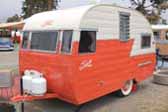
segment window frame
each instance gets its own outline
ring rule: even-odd
[[[127,12],[119,12],[119,40],[124,42],[128,42],[126,41],[130,40],[130,18],[131,20],[130,16],[131,18],[131,14]],[[129,33],[128,31],[129,35],[128,33],[129,37],[126,39],[121,38],[121,19],[122,21],[121,17],[123,16],[128,16],[129,18],[128,22],[129,22],[128,26],[129,24],[129,29],[128,27],[129,31]]]
[[[59,41],[60,39],[59,51],[61,54],[70,55],[72,54],[73,44],[73,40],[74,30],[70,29],[69,30],[67,29],[65,30],[61,30],[60,33],[60,37]],[[69,53],[67,52],[62,52],[62,47],[63,39],[63,35],[64,31],[72,31],[72,35],[71,39],[72,37],[71,42],[71,48]]]
[[[150,49],[152,45],[151,41],[152,42],[151,38],[152,40],[152,34],[150,33],[142,33],[141,36],[141,42],[140,40],[141,44],[140,43],[141,47],[139,48],[144,49]],[[142,42],[144,37],[142,36],[150,36],[150,45],[148,46],[142,46]]]
[[[97,34],[98,30],[96,29],[86,29],[84,28],[79,31],[80,35],[79,34],[79,39],[78,52],[79,55],[86,55],[91,54],[95,54],[97,50]],[[79,51],[80,41],[81,37],[81,33],[82,31],[89,32],[95,32],[96,34],[95,48],[95,51],[94,52],[80,53]]]
[[[22,31],[22,37],[21,35],[22,40],[21,43],[21,47],[19,47],[23,50],[29,50],[30,48],[30,42],[31,34],[33,34],[29,31]],[[27,45],[26,48],[23,48],[23,33],[25,33],[26,32],[30,33],[29,34],[27,41]]]
[[[47,53],[51,53],[51,54],[59,52],[58,50],[57,50],[60,36],[60,31],[58,30],[46,30],[44,31],[40,30],[37,30],[33,31],[27,31],[30,33],[29,38],[28,46],[27,49],[25,49],[23,50],[28,50],[34,52]],[[36,49],[31,49],[32,33],[33,34],[35,32],[57,32],[58,33],[57,40],[56,44],[55,49],[54,51],[40,50]],[[26,31],[25,30],[25,32],[26,32]]]

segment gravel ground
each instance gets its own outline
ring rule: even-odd
[[[168,86],[159,85],[152,83],[153,79],[152,77],[138,85],[138,90],[131,95],[127,97],[121,98],[117,97],[113,94],[110,94],[96,100],[92,101],[88,103],[83,106],[80,112],[168,112]],[[25,112],[73,112],[78,108],[75,106],[56,99],[52,100],[50,100],[38,101],[30,103],[26,103],[25,108]],[[0,52],[0,68],[12,67],[16,68],[18,64],[18,53],[16,52]]]

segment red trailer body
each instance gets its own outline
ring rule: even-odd
[[[123,88],[126,82],[131,80],[137,83],[144,80],[152,75],[155,65],[155,47],[153,43],[154,39],[150,25],[144,17],[140,13],[133,10],[109,5],[97,5],[95,6],[87,6],[65,10],[41,13],[33,16],[27,21],[24,28],[23,39],[19,55],[19,62],[20,74],[23,75],[25,70],[29,70],[32,69],[43,73],[47,81],[47,92],[57,94],[57,98],[77,105],[82,104]]]

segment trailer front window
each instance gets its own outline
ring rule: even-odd
[[[31,43],[30,47],[32,50],[47,51],[56,51],[56,46],[58,38],[58,32],[50,31],[46,32],[42,32],[38,31],[40,32],[32,32]]]
[[[23,35],[22,48],[25,49],[28,47],[28,42],[29,34],[31,33],[27,32],[24,32]]]
[[[68,31],[63,31],[63,36],[62,41],[61,52],[66,53],[70,53],[71,51],[72,35],[73,34],[72,30],[66,30]]]

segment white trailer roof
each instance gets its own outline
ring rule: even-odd
[[[68,9],[53,11],[49,11],[41,13],[34,15],[28,19],[27,20],[25,25],[24,30],[48,30],[65,29],[79,29],[80,27],[81,21],[82,23],[82,18],[84,18],[85,14],[86,14],[93,8],[100,6],[104,6],[119,7],[117,6],[106,4],[98,4],[96,5],[90,5],[77,7]],[[130,10],[132,9],[125,8],[125,9]],[[124,9],[123,7],[122,9]]]

